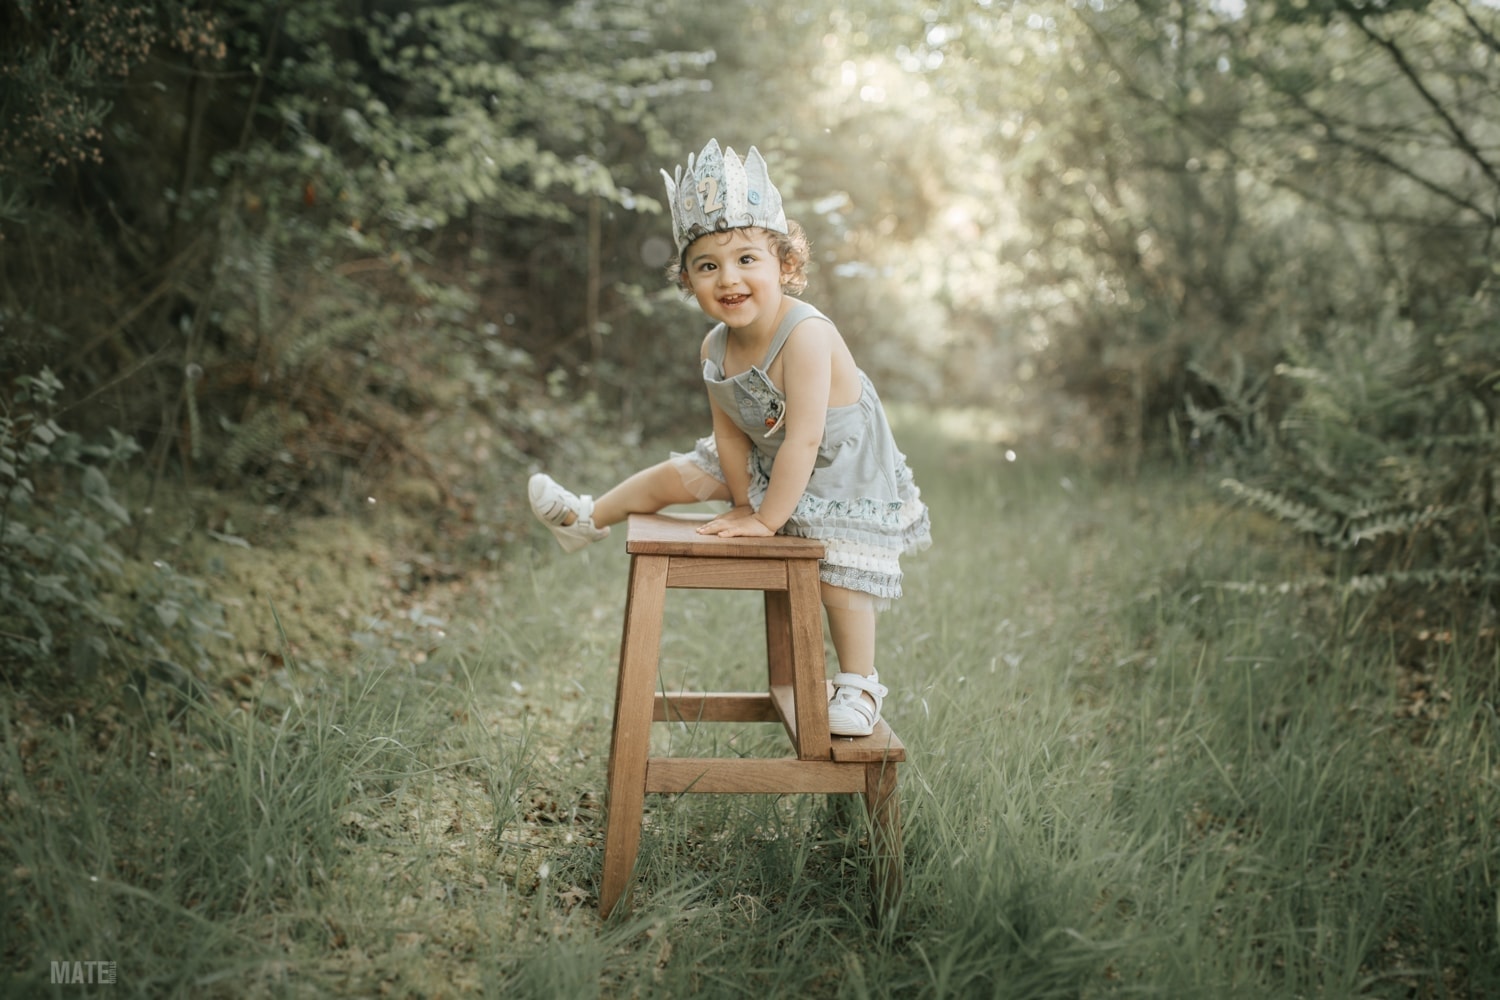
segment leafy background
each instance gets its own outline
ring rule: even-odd
[[[244,693],[299,659],[428,654],[442,643],[428,597],[514,565],[528,532],[520,486],[533,466],[576,467],[604,481],[703,418],[690,351],[702,321],[661,277],[669,252],[658,176],[708,139],[761,148],[816,250],[811,298],[837,320],[887,400],[983,429],[989,447],[968,460],[1001,467],[1006,451],[1075,453],[1121,483],[1165,473],[1263,521],[1258,543],[1292,557],[1269,568],[1249,554],[1232,584],[1248,594],[1293,595],[1334,615],[1342,638],[1387,650],[1416,679],[1461,638],[1481,664],[1496,648],[1500,356],[1495,242],[1500,210],[1500,10],[1485,0],[1361,0],[841,3],[507,0],[490,4],[364,0],[127,4],[93,0],[15,0],[0,7],[0,666],[11,698],[62,719],[81,702],[154,690]],[[366,623],[339,594],[374,587],[382,612]],[[1495,679],[1478,670],[1465,683],[1490,699]]]
[[[380,492],[430,503],[447,535],[485,552],[510,529],[519,469],[672,432],[702,408],[681,349],[699,322],[659,276],[667,253],[658,174],[708,137],[764,148],[817,249],[816,299],[838,318],[888,397],[989,409],[1011,437],[1089,449],[1128,470],[1155,455],[1187,456],[1292,530],[1340,553],[1338,579],[1445,584],[1438,605],[1493,614],[1497,378],[1494,293],[1497,174],[1496,10],[1486,3],[1026,3],[730,5],[590,3],[120,3],[30,0],[5,6],[0,64],[0,203],[7,524],[21,531],[43,488],[97,500],[99,479],[24,476],[26,462],[116,468],[133,441],[153,499],[162,481],[251,495],[285,510],[346,514]],[[33,587],[12,589],[11,656],[38,638],[51,557],[7,544],[11,574],[32,573]],[[52,416],[110,455],[41,455]],[[33,645],[38,665],[56,655],[55,638]],[[44,400],[28,389],[35,377],[57,381]],[[110,512],[79,504],[102,532]]]

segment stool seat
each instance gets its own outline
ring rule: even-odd
[[[626,547],[631,559],[608,773],[606,836],[600,895],[600,914],[606,917],[626,894],[638,852],[645,793],[862,793],[873,822],[875,861],[872,871],[877,917],[893,912],[900,895],[900,822],[896,780],[897,764],[905,760],[905,748],[883,720],[867,738],[830,737],[827,710],[832,688],[826,678],[818,565],[825,552],[821,542],[794,537],[724,538],[696,533],[703,517],[635,514],[629,517]],[[765,691],[658,693],[657,686],[665,592],[671,588],[756,590],[764,592],[767,683]],[[780,722],[794,753],[780,758],[694,758],[649,756],[649,724],[661,722]]]

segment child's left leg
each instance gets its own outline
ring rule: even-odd
[[[884,696],[889,692],[880,682],[875,666],[877,608],[875,599],[867,594],[825,584],[822,588],[822,597],[839,669],[834,679],[835,693],[829,705],[830,731],[834,736],[869,736],[879,718]]]

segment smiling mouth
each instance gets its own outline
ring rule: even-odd
[[[728,306],[732,306],[740,304],[747,300],[750,297],[747,295],[733,295],[727,296],[720,299],[721,304]]]

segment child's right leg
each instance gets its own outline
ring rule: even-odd
[[[669,506],[690,504],[707,501],[728,501],[730,496],[727,486],[700,470],[688,459],[683,457],[670,459],[635,473],[599,497],[594,504],[593,519],[596,526],[604,527],[623,521],[630,513],[655,513]]]
[[[528,486],[533,512],[553,533],[564,550],[571,552],[608,535],[610,525],[621,522],[631,513],[655,513],[669,506],[713,500],[729,500],[728,487],[702,471],[685,457],[677,457],[657,464],[632,475],[597,498],[572,493],[541,472],[533,475]]]

